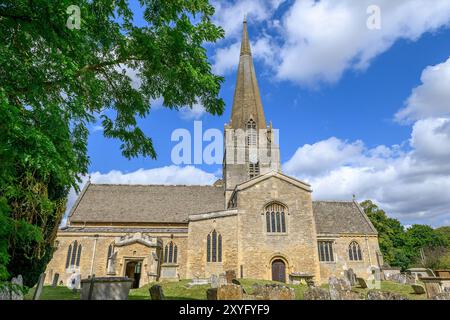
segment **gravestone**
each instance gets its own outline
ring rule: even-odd
[[[217,300],[242,300],[244,295],[242,287],[234,284],[226,284],[217,288]]]
[[[369,290],[368,294],[367,295],[367,300],[408,300],[408,298],[400,294],[392,292],[384,291],[373,290]]]
[[[227,270],[225,274],[226,280],[228,284],[232,283],[236,278],[236,272],[233,270]]]
[[[12,291],[10,288],[11,292],[11,300],[23,300],[23,292],[19,290],[23,287],[23,279],[22,275],[18,275],[17,277],[13,278],[12,277],[11,284],[16,286],[15,287]]]
[[[207,297],[207,300],[217,300],[217,293],[218,289],[216,288],[210,288],[209,289],[208,288],[206,293]]]
[[[350,268],[350,269],[344,271],[345,278],[349,281],[351,286],[354,286],[358,284],[356,275],[353,270],[353,269]]]
[[[165,298],[162,287],[159,285],[154,285],[148,290],[150,291],[150,295],[152,300],[165,300]]]
[[[260,297],[260,299],[265,300],[295,300],[295,289],[283,285],[273,284],[269,284],[263,285],[255,284],[251,287],[253,287],[253,295]]]
[[[350,283],[347,279],[343,279],[334,277],[330,277],[329,280],[329,288],[330,296],[331,300],[359,300],[360,298],[359,294],[355,292],[351,291],[351,287]]]
[[[58,284],[59,277],[59,273],[55,273],[53,279],[52,283],[52,287],[56,287]]]
[[[219,286],[219,278],[216,274],[212,274],[210,278],[211,286],[211,288],[218,288]]]
[[[425,289],[422,285],[414,284],[413,283],[412,287],[414,291],[415,294],[422,294],[426,293]]]
[[[361,278],[357,278],[357,282],[358,281],[360,287],[364,289],[368,288],[368,286],[365,280],[366,279]]]
[[[33,300],[39,300],[41,295],[44,284],[46,274],[45,273],[41,273],[39,277],[38,282],[36,286],[36,289],[33,296]]]
[[[305,291],[303,299],[306,300],[331,300],[329,291],[326,290],[318,287],[310,287]]]
[[[219,274],[219,287],[223,285],[224,285],[228,284],[226,276],[223,272],[222,274]]]
[[[425,286],[427,294],[427,297],[431,299],[442,292],[442,289],[439,283],[437,282],[425,282]]]
[[[448,292],[442,292],[438,294],[437,294],[430,299],[434,300],[450,300],[450,293]]]

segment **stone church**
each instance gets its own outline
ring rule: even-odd
[[[359,277],[369,278],[374,270],[382,265],[382,257],[379,249],[377,231],[356,201],[313,201],[311,185],[282,173],[278,146],[275,142],[272,125],[266,123],[253,63],[246,22],[244,21],[238,73],[230,122],[225,125],[225,132],[242,129],[248,133],[242,147],[232,135],[225,134],[225,152],[223,164],[223,178],[211,186],[161,185],[128,185],[86,184],[69,214],[67,226],[58,231],[55,254],[46,269],[48,284],[58,273],[61,283],[66,284],[76,275],[84,279],[93,274],[97,277],[124,276],[134,279],[134,287],[139,287],[153,281],[204,278],[234,270],[238,278],[262,279],[289,282],[302,277],[311,277],[317,283],[323,283],[330,275],[341,276],[351,267]],[[260,162],[254,159],[252,151],[267,148],[266,161]],[[235,161],[234,156],[241,151],[243,161]]]

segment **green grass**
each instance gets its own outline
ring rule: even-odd
[[[58,286],[54,288],[55,287],[49,286],[44,286],[40,298],[40,300],[79,300],[80,296],[79,292],[74,293],[72,290],[64,286]],[[32,287],[24,297],[25,300],[32,300],[35,291],[35,287]]]
[[[190,280],[183,280],[176,282],[159,282],[158,284],[162,286],[166,299],[171,300],[206,300],[206,291],[211,285],[201,285],[190,287],[187,286]],[[54,288],[50,286],[44,286],[40,300],[79,300],[81,295],[63,286],[59,286]],[[422,300],[426,299],[426,294],[416,295],[413,291],[411,285],[404,285],[389,281],[381,281],[381,290],[393,292],[401,294],[412,300]],[[131,290],[129,296],[129,300],[150,300],[149,290],[150,286],[156,283],[151,283],[140,288]],[[259,284],[269,284],[280,283],[272,281],[248,279],[239,279],[245,290],[249,294],[253,293],[252,285],[256,283]],[[305,285],[287,285],[295,290],[296,295],[296,299],[301,300],[307,288]],[[353,291],[366,295],[369,289],[363,289],[359,287],[353,287]],[[25,296],[25,299],[32,299],[35,288],[31,288]],[[321,288],[327,288],[329,284],[323,284]]]

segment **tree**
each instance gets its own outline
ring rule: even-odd
[[[164,106],[174,109],[201,103],[210,114],[222,114],[225,102],[218,97],[222,78],[213,74],[203,45],[207,42],[214,42],[223,36],[223,30],[210,21],[215,9],[205,0],[178,0],[172,1],[140,0],[139,4],[145,23],[136,25],[136,17],[127,0],[80,0],[75,4],[69,0],[16,0],[3,2],[0,6],[0,64],[3,68],[0,77],[0,280],[19,274],[23,274],[26,285],[33,285],[51,257],[57,228],[65,208],[66,197],[71,186],[76,188],[81,175],[86,174],[89,161],[87,154],[88,125],[100,116],[105,137],[120,139],[122,154],[128,158],[140,155],[156,158],[151,138],[145,135],[136,121],[148,115],[153,101],[161,96]],[[136,74],[139,84],[129,74]]]

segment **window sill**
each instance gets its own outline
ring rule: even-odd
[[[164,263],[160,266],[163,267],[177,267],[180,265],[177,263]]]
[[[325,264],[336,264],[336,261],[319,261],[320,263]]]
[[[288,232],[266,232],[266,235],[271,236],[285,236],[289,235]]]

